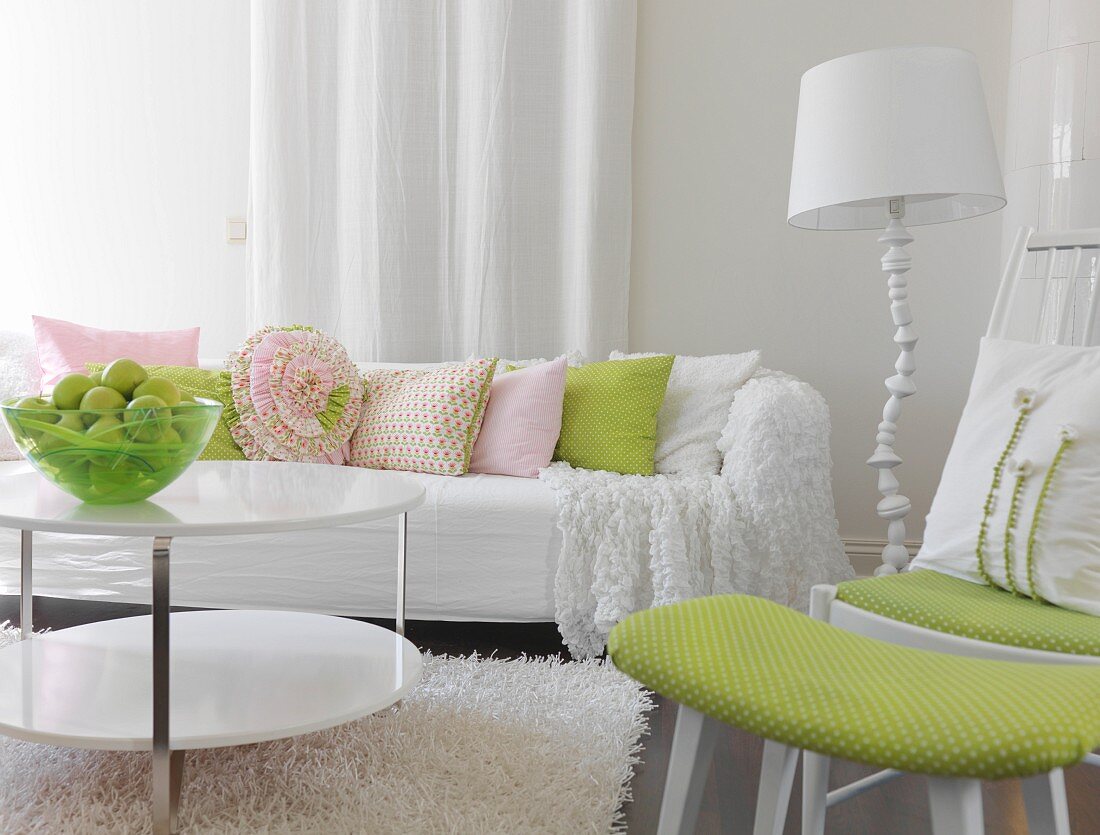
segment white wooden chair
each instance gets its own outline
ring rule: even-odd
[[[1046,232],[1025,228],[1019,231],[1004,272],[986,335],[1045,344],[1100,345],[1098,268],[1100,264],[1100,228]],[[899,645],[971,657],[1051,664],[1100,664],[1100,656],[1075,655],[982,641],[893,620],[838,599],[836,586],[818,586],[812,589],[810,615],[843,629]],[[803,835],[823,834],[826,809],[879,786],[901,774],[892,770],[882,771],[848,785],[828,791],[829,758],[805,751],[803,779]],[[1032,832],[1069,833],[1063,774],[1060,770],[1022,782]],[[1024,278],[1033,262],[1042,278]],[[1100,766],[1100,755],[1093,753],[1085,761]]]

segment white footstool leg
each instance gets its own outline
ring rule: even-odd
[[[753,835],[782,835],[785,824],[798,756],[800,749],[769,740],[765,740]]]
[[[803,750],[802,835],[824,835],[824,831],[827,806],[828,784],[830,765],[830,757]]]
[[[928,777],[928,787],[933,831],[934,835],[984,835],[984,823],[980,780],[973,779],[957,779]]]
[[[1030,835],[1070,835],[1068,808],[1065,787],[1064,772],[1060,767],[1046,774],[1034,776],[1021,781]]]
[[[694,830],[702,794],[708,774],[717,735],[723,726],[719,722],[685,706],[679,705],[667,776],[658,825],[658,835],[690,835]]]

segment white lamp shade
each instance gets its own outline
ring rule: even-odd
[[[871,50],[831,60],[806,71],[801,82],[788,212],[788,222],[797,227],[828,230],[882,228],[888,222],[887,201],[894,197],[906,197],[905,224],[911,226],[963,219],[998,210],[1005,205],[1004,189],[976,59],[970,52],[953,48],[918,46]]]

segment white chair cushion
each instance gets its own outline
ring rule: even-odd
[[[1089,614],[1100,615],[1100,418],[1100,347],[1051,346],[986,338],[983,342],[970,391],[927,521],[923,546],[912,566],[933,569],[976,582],[987,582]]]

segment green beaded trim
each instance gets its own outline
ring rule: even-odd
[[[1073,444],[1075,437],[1072,429],[1065,427],[1062,431],[1062,440],[1054,456],[1050,466],[1044,478],[1036,504],[1027,541],[1026,558],[1026,571],[1031,597],[1035,599],[1043,599],[1037,592],[1035,581],[1035,544],[1041,517],[1052,482],[1068,448]]]
[[[1019,413],[1014,424],[1009,440],[995,464],[992,481],[983,506],[983,514],[979,528],[976,549],[978,574],[987,585],[996,586],[988,571],[985,559],[985,550],[988,537],[989,521],[995,509],[996,497],[1000,487],[1004,468],[1019,440],[1024,425],[1034,403],[1034,395],[1024,394],[1020,396]]]
[[[1014,575],[1013,560],[1015,540],[1014,534],[1019,514],[1020,499],[1026,482],[1028,467],[1026,462],[1022,462],[1017,466],[1016,481],[1011,495],[1004,536],[1004,560],[1007,583],[1009,589],[1015,596],[1022,596],[1017,584]]]

